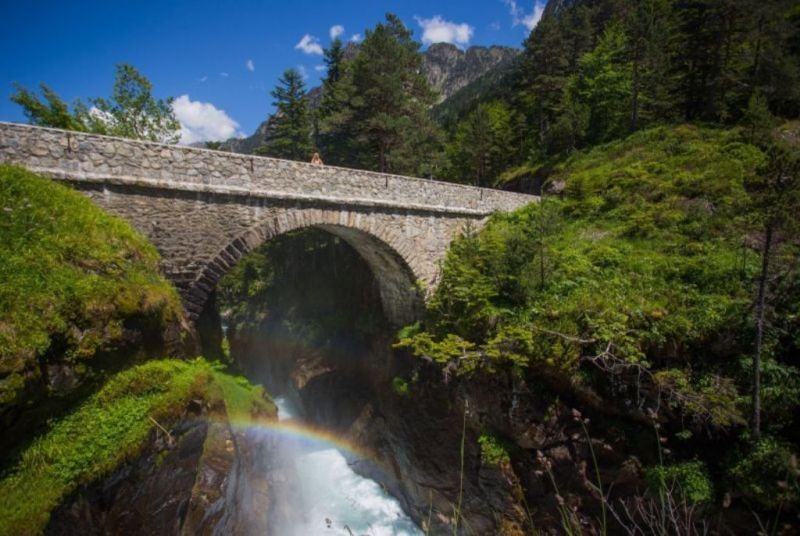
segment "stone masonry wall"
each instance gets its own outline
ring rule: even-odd
[[[387,318],[400,325],[418,317],[424,296],[436,287],[441,262],[452,240],[468,227],[479,228],[491,212],[510,210],[534,201],[536,197],[412,178],[176,146],[165,145],[0,122],[0,162],[16,163],[41,174],[70,182],[106,210],[126,219],[157,247],[162,256],[162,270],[178,288],[190,317],[198,316],[219,278],[249,251],[276,235],[312,225],[333,233],[352,245],[370,265],[378,281]]]
[[[210,191],[295,199],[317,199],[369,206],[385,206],[485,216],[496,211],[509,211],[533,200],[531,196],[502,191],[372,172],[215,151],[182,146],[168,145],[0,122],[0,161],[21,163],[30,169],[52,176],[90,181],[111,182],[197,191]]]

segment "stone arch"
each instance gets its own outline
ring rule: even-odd
[[[414,252],[414,243],[406,238],[390,218],[378,218],[372,213],[342,209],[298,208],[287,208],[260,221],[227,245],[206,265],[185,295],[186,308],[192,319],[197,318],[220,278],[232,268],[243,256],[272,238],[299,229],[315,227],[337,236],[355,249],[371,268],[379,287],[384,314],[391,323],[398,326],[412,322],[420,316],[424,307],[424,299],[417,282],[426,281],[425,271]]]

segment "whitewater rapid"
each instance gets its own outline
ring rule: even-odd
[[[349,465],[346,457],[339,449],[323,443],[296,442],[290,446],[291,451],[285,462],[293,464],[298,481],[293,483],[299,504],[293,505],[300,510],[289,527],[282,527],[281,535],[294,536],[330,535],[335,536],[424,536],[422,532],[402,510],[397,500],[388,495],[379,484],[355,473]],[[286,397],[277,397],[273,400],[277,404],[280,422],[302,418],[295,405]]]

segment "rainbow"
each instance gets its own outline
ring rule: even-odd
[[[376,462],[377,458],[371,451],[359,446],[343,437],[324,429],[306,424],[296,420],[261,419],[243,418],[235,418],[228,421],[235,430],[255,430],[271,434],[289,440],[300,441],[309,446],[334,448],[347,453],[357,458]]]

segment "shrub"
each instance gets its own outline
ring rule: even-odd
[[[479,436],[478,441],[481,452],[481,458],[484,464],[497,465],[506,464],[510,462],[510,456],[507,447],[502,440],[491,434],[484,433]]]
[[[495,215],[479,234],[468,234],[453,244],[445,260],[441,282],[429,305],[424,330],[406,334],[403,345],[442,364],[457,363],[460,368],[493,367],[502,362],[519,367],[545,365],[572,377],[582,356],[608,352],[622,361],[650,367],[659,359],[679,353],[682,362],[708,363],[708,341],[718,337],[733,336],[752,299],[748,281],[758,267],[755,261],[742,268],[741,239],[748,226],[740,214],[747,197],[743,184],[764,158],[758,149],[740,142],[738,132],[681,126],[652,129],[573,157],[556,168],[555,179],[567,183],[564,198],[546,198],[512,213]],[[720,423],[739,422],[726,401],[737,396],[735,389],[718,402]]]
[[[709,502],[713,495],[713,488],[705,464],[699,461],[695,461],[665,466],[659,466],[649,469],[646,476],[650,487],[659,493],[670,489],[674,495],[681,496],[687,502],[691,504],[697,504]]]
[[[747,499],[761,506],[771,509],[797,507],[800,503],[800,487],[796,453],[786,444],[773,437],[764,437],[739,455],[729,471],[729,475],[733,489]]]

